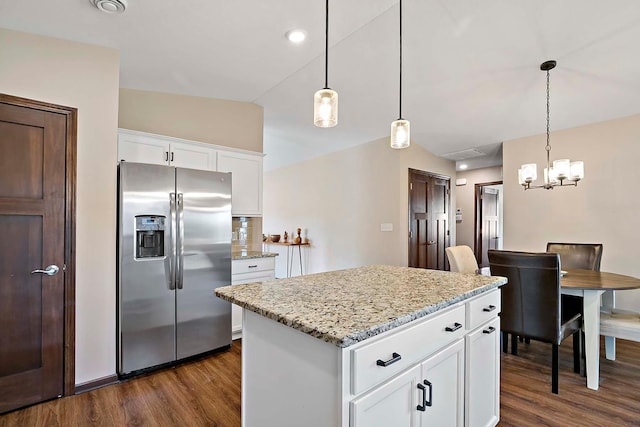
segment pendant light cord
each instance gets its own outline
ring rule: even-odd
[[[399,31],[399,51],[400,55],[399,59],[399,119],[402,119],[402,0],[400,0],[399,3],[400,14]]]
[[[325,85],[324,89],[329,89],[328,84],[328,36],[329,14],[329,0],[326,0],[326,9],[325,18],[326,16],[325,25]]]

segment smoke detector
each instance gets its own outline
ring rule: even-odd
[[[127,4],[127,0],[89,0],[93,5],[101,11],[107,13],[122,13],[126,10]]]

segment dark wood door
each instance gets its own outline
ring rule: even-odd
[[[64,285],[65,243],[65,171],[67,123],[65,115],[8,103],[0,102],[0,235],[3,241],[0,245],[0,413],[62,395],[64,380],[63,364],[65,289]],[[55,276],[31,272],[53,264],[60,269]]]
[[[444,270],[448,267],[444,250],[449,244],[449,189],[450,181],[448,177],[439,176],[420,171],[409,169],[409,259],[408,266],[413,267]]]

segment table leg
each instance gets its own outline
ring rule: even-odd
[[[605,347],[606,359],[611,360],[615,360],[616,350],[616,338],[612,336],[605,336]]]
[[[583,295],[583,311],[584,313],[583,326],[585,334],[585,350],[587,382],[587,387],[594,390],[598,390],[599,386],[599,361],[600,339],[600,295],[604,291],[590,290],[585,290]]]
[[[301,252],[301,245],[298,245],[299,254],[300,270],[300,274],[302,277],[303,273],[302,261]]]

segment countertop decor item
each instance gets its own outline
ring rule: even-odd
[[[281,237],[281,235],[279,234],[274,234],[270,235],[270,240],[275,243],[279,242]]]
[[[550,108],[549,71],[555,68],[557,63],[554,59],[543,62],[540,66],[540,70],[546,71],[546,85],[547,89],[546,106],[546,154],[547,166],[544,170],[544,182],[540,185],[531,185],[537,180],[537,166],[535,163],[527,164],[523,164],[518,171],[519,182],[525,190],[538,188],[551,189],[558,186],[577,186],[578,181],[584,178],[584,163],[581,161],[571,161],[568,159],[553,160],[553,167],[550,160]]]
[[[301,228],[297,228],[297,234],[295,238],[294,239],[294,243],[296,244],[300,244],[302,240],[301,239]]]

